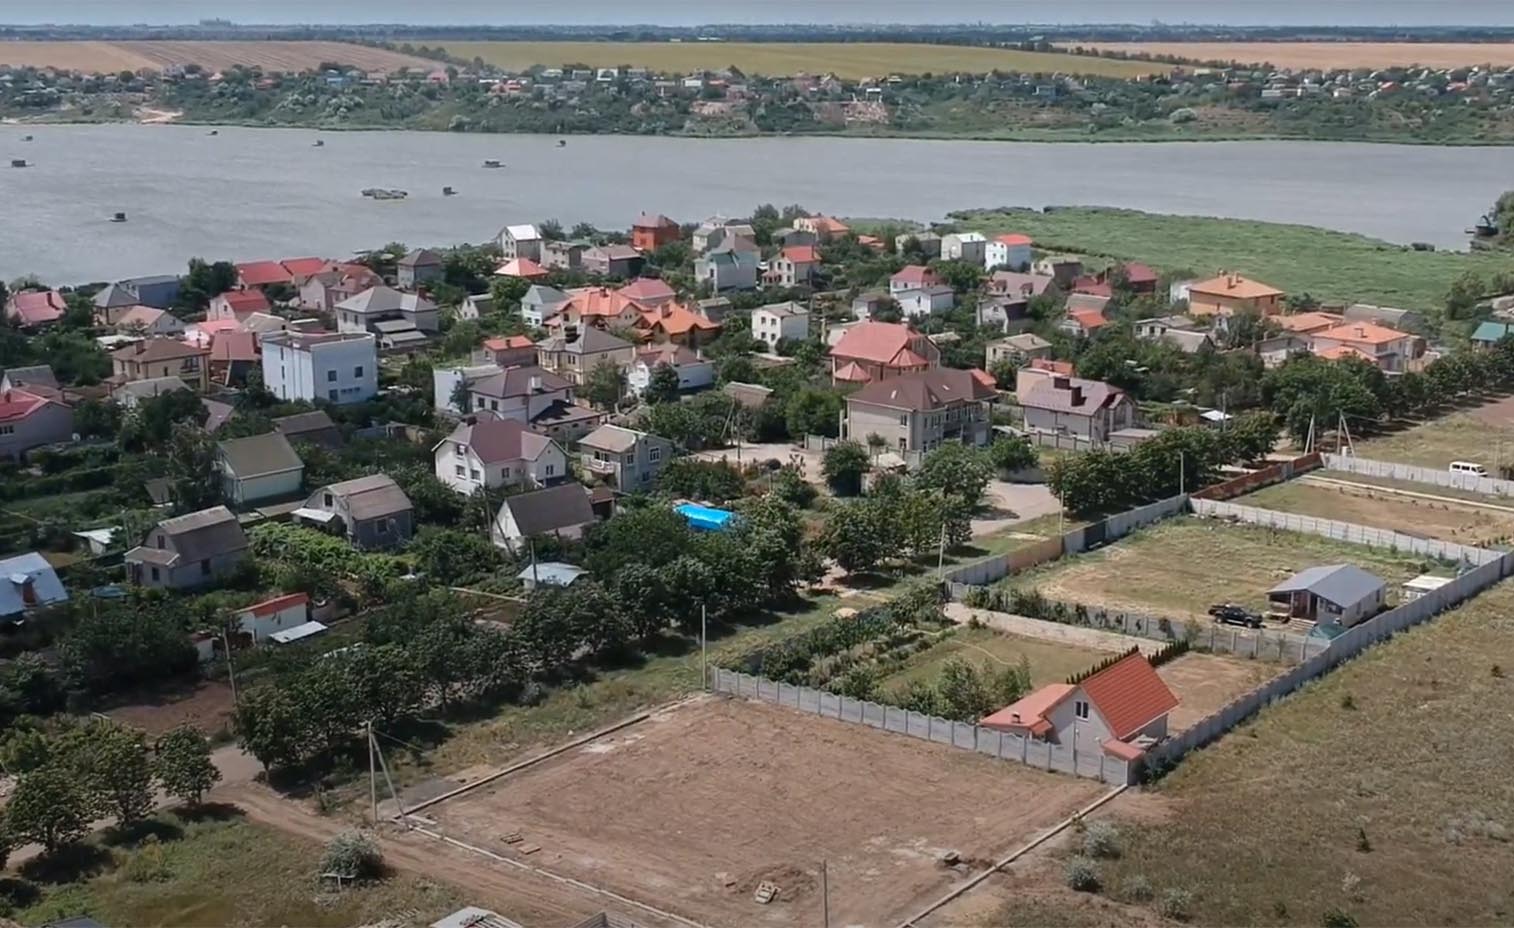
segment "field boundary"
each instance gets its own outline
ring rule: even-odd
[[[1477,493],[1490,496],[1514,497],[1514,481],[1459,473],[1394,462],[1363,458],[1352,455],[1326,454],[1323,458],[1325,469],[1361,475],[1399,480]]]
[[[974,723],[959,722],[902,709],[716,667],[712,669],[712,691],[723,695],[762,701],[848,723],[861,725],[1033,767],[1101,781],[1113,785],[1134,784],[1140,765],[1109,756],[1104,752],[1079,752],[1076,748],[986,729]]]

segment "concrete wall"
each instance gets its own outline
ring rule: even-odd
[[[998,732],[969,723],[957,722],[870,702],[860,701],[806,687],[789,685],[716,667],[711,670],[710,687],[717,693],[760,700],[838,720],[950,746],[1032,766],[1116,784],[1134,783],[1140,766],[1105,754],[1102,750],[1094,752],[1076,750],[1072,747]]]
[[[1437,487],[1462,490],[1495,496],[1514,497],[1514,481],[1484,477],[1398,463],[1359,458],[1352,455],[1323,454],[1323,464],[1329,470],[1368,476],[1422,483]]]

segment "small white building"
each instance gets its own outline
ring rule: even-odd
[[[543,240],[539,229],[533,224],[506,225],[498,236],[502,259],[507,261],[519,258],[526,258],[539,263],[542,259],[542,248]]]
[[[376,336],[368,333],[310,333],[287,331],[267,334],[262,340],[262,367],[264,387],[281,400],[325,400],[337,404],[348,404],[366,401],[376,395],[378,388],[378,365]]]
[[[897,301],[906,317],[915,317],[928,316],[934,313],[951,309],[955,304],[955,294],[950,286],[938,285],[896,292],[892,297]]]
[[[520,486],[535,488],[563,479],[569,474],[566,453],[556,442],[527,428],[519,421],[482,414],[460,424],[444,439],[433,446],[435,474],[440,481],[461,493],[469,494],[485,489]]]
[[[268,643],[274,634],[299,627],[309,621],[310,596],[301,592],[283,595],[245,607],[234,614],[233,620],[239,632],[247,638],[247,644],[258,645]]]
[[[943,260],[955,260],[973,264],[983,265],[986,256],[987,240],[983,234],[976,232],[954,233],[943,236],[941,241],[942,251],[941,256]]]
[[[1033,240],[1028,236],[1017,234],[1007,234],[999,236],[987,243],[985,250],[985,268],[1003,267],[1015,271],[1023,271],[1031,265]]]
[[[650,384],[652,375],[656,368],[665,364],[673,368],[678,377],[680,393],[711,387],[715,380],[714,364],[693,351],[672,343],[666,343],[661,345],[651,346],[638,352],[628,374],[628,387],[638,395],[644,393]]]
[[[809,338],[810,312],[804,305],[791,301],[758,307],[752,314],[750,330],[752,337],[768,345],[769,350],[775,350],[780,340],[804,341]]]

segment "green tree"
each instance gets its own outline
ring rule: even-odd
[[[208,417],[208,410],[195,392],[186,389],[167,392],[141,401],[121,424],[120,441],[127,450],[138,451],[163,448],[172,440],[174,426],[184,422],[201,427]]]
[[[831,508],[829,518],[818,542],[820,552],[849,573],[871,571],[898,552],[895,542],[895,531],[887,523],[887,512],[873,500],[856,500],[837,504]]]
[[[606,358],[599,361],[591,370],[584,386],[584,395],[594,405],[603,409],[614,409],[624,394],[626,379],[624,371],[614,362]]]
[[[239,744],[260,761],[266,771],[300,763],[309,755],[309,721],[302,713],[288,688],[270,685],[243,692],[234,716]]]
[[[329,841],[322,856],[320,870],[322,874],[336,874],[343,878],[353,880],[377,878],[383,874],[384,867],[382,854],[376,842],[368,834],[353,830],[338,834]]]
[[[988,449],[989,460],[999,472],[1006,474],[1035,467],[1040,459],[1035,447],[1026,438],[1001,436],[995,439]]]
[[[680,393],[680,380],[676,368],[665,362],[656,365],[650,375],[648,385],[643,394],[645,401],[651,404],[677,401]]]
[[[39,843],[49,855],[78,840],[86,834],[91,817],[90,801],[83,786],[70,771],[56,765],[46,765],[21,776],[5,810],[6,833],[17,843]]]
[[[914,476],[914,485],[921,490],[934,490],[961,500],[970,508],[977,506],[992,476],[992,466],[984,453],[960,442],[946,442],[926,454],[919,469]]]
[[[178,422],[173,427],[166,454],[166,475],[169,482],[169,493],[177,513],[193,512],[216,505],[221,500],[221,484],[217,477],[215,462],[216,453],[214,440],[200,428],[187,422]]]
[[[181,616],[167,606],[121,606],[93,608],[80,614],[59,647],[62,678],[69,689],[98,694],[149,684],[160,684],[196,667],[197,657],[183,624]]]
[[[797,440],[807,435],[820,435],[834,438],[839,432],[839,421],[844,402],[840,394],[833,390],[815,387],[804,387],[795,393],[789,400],[785,409],[785,419],[789,434]]]
[[[822,464],[822,473],[834,493],[839,496],[855,496],[861,494],[863,477],[870,468],[870,458],[865,448],[853,441],[841,441],[826,450]]]
[[[191,806],[198,806],[207,792],[222,778],[212,761],[210,743],[199,731],[187,725],[181,725],[158,737],[154,746],[153,773],[165,793]]]
[[[152,775],[145,742],[141,734],[107,721],[95,721],[73,728],[62,736],[55,750],[55,761],[64,765],[77,779],[91,799],[92,811],[113,815],[120,826],[128,826],[146,817],[152,808]]]

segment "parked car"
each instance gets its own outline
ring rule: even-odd
[[[1263,620],[1260,614],[1242,606],[1230,603],[1211,605],[1207,613],[1212,616],[1216,622],[1224,624],[1240,625],[1252,628],[1261,628]]]

